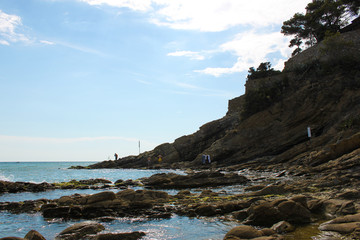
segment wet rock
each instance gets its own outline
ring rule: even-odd
[[[200,197],[211,197],[218,196],[219,194],[210,190],[203,190],[200,195]]]
[[[93,194],[87,197],[86,205],[87,204],[92,204],[97,202],[108,201],[114,200],[116,197],[115,193],[111,191],[104,191],[99,193]]]
[[[283,194],[287,192],[288,191],[285,187],[284,185],[269,185],[271,186],[267,186],[260,190],[255,192],[250,193],[249,195],[254,196],[272,195],[277,194]]]
[[[237,184],[242,184],[248,182],[249,180],[243,176],[233,173],[228,174],[224,174],[220,172],[205,171],[186,175],[180,175],[172,173],[168,173],[156,174],[148,178],[145,178],[141,181],[146,185],[144,186],[160,189],[177,189],[190,188],[216,186],[228,185]]]
[[[260,202],[261,201],[258,202],[253,204],[247,211],[247,213],[248,217],[244,223],[249,225],[264,226],[270,227],[274,224],[282,220],[281,215],[278,209],[273,206],[268,202],[264,201]]]
[[[131,233],[115,233],[99,234],[92,238],[90,239],[93,240],[136,240],[140,239],[144,236],[147,235],[143,232],[133,232]]]
[[[55,240],[75,240],[82,239],[86,236],[92,234],[96,234],[101,231],[105,229],[106,228],[102,225],[96,222],[91,221],[87,221],[85,222],[77,223],[67,228],[58,234],[55,238]]]
[[[349,200],[360,199],[360,191],[354,190],[349,190],[347,191],[346,191],[337,195],[336,198],[345,199]]]
[[[265,228],[260,230],[264,236],[271,236],[276,234],[276,231],[272,230],[274,229],[269,228]]]
[[[295,202],[300,203],[303,207],[308,208],[308,203],[307,205],[308,198],[304,195],[297,195],[295,196],[290,198],[289,200],[291,200]]]
[[[309,223],[310,221],[311,215],[309,210],[300,204],[291,200],[286,200],[288,201],[281,202],[277,207],[281,214],[281,218],[291,223],[299,224],[300,223]]]
[[[186,196],[190,196],[192,195],[190,191],[188,190],[182,190],[178,192],[174,197],[179,198],[177,199],[182,199],[188,197]]]
[[[233,217],[238,220],[241,221],[245,220],[248,216],[248,214],[246,210],[242,210],[240,211],[236,211],[232,213]]]
[[[325,224],[319,227],[319,230],[324,231],[333,231],[338,232],[344,234],[351,233],[355,231],[356,229],[360,229],[360,222],[351,222],[349,223],[339,223],[329,224]]]
[[[213,216],[217,214],[216,209],[216,208],[210,205],[202,205],[200,206],[195,209],[195,213],[200,216]]]
[[[322,209],[325,215],[326,215],[332,218],[337,216],[341,216],[351,214],[355,214],[356,212],[356,210],[355,205],[353,201],[345,200],[334,199],[330,199],[322,202]]]
[[[338,232],[343,234],[352,233],[360,230],[360,212],[359,214],[349,215],[338,217],[334,219],[324,223],[319,226],[319,230],[324,231],[333,231]],[[358,233],[353,233],[356,234]]]
[[[53,189],[55,189],[55,186],[53,184],[45,183],[47,182],[36,184],[38,183],[22,182],[14,182],[4,181],[0,181],[0,193],[5,192],[13,193],[22,192],[26,192],[24,191],[31,192],[39,192],[48,190]]]
[[[295,227],[288,222],[284,221],[281,221],[275,224],[271,227],[272,230],[278,233],[286,233],[291,232],[295,230]]]
[[[26,234],[24,238],[28,240],[46,240],[44,236],[43,236],[38,232],[36,230],[32,230],[30,231]]]
[[[168,200],[169,196],[166,192],[160,191],[142,190],[138,190],[136,191],[132,189],[128,189],[128,190],[121,191],[117,193],[116,192],[116,197],[124,200],[128,202],[139,202],[143,201],[156,202],[164,202]]]
[[[44,218],[67,218],[69,217],[70,207],[66,206],[59,206],[61,207],[56,206],[54,207],[46,207],[42,210],[42,214]]]
[[[253,227],[245,225],[240,225],[242,226],[238,226],[232,229],[225,235],[224,240],[239,239],[251,239],[263,236],[262,232],[258,230]]]
[[[266,187],[266,185],[252,185],[254,186],[245,187],[244,190],[247,191],[253,191],[251,192],[255,191],[258,191]]]
[[[292,200],[280,199],[271,202],[263,201],[259,201],[251,205],[247,212],[248,213],[248,217],[245,222],[245,224],[260,226],[265,226],[269,227],[278,222],[283,220],[288,222],[297,224],[302,223],[309,223],[311,215],[309,210],[300,204]]]

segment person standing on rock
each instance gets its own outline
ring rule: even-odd
[[[206,161],[206,155],[203,154],[202,157],[202,164],[205,165]]]
[[[147,160],[147,164],[149,169],[151,162],[151,157],[148,157]]]
[[[118,154],[116,153],[114,154],[115,160],[118,160]]]
[[[160,154],[158,157],[158,163],[160,164],[162,161],[162,156]]]

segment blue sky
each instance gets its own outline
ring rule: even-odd
[[[243,94],[247,71],[251,67],[269,60],[275,68],[282,69],[283,63],[293,51],[287,47],[289,39],[280,33],[282,22],[288,19],[296,12],[303,12],[308,1],[298,0],[293,1],[283,0],[268,1],[262,0],[245,1],[241,0],[0,0],[0,161],[99,161],[107,159],[117,152],[120,156],[135,155],[139,153],[138,142],[141,141],[141,152],[151,150],[158,145],[195,132],[203,124],[226,115],[228,100]]]

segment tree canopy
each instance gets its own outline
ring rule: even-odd
[[[248,80],[256,79],[260,78],[269,77],[277,74],[281,72],[280,71],[274,70],[275,69],[271,67],[271,63],[269,62],[263,62],[257,67],[256,71],[254,67],[250,67],[248,71],[247,81]]]
[[[347,25],[350,19],[359,15],[360,4],[360,0],[312,0],[306,7],[306,14],[299,13],[295,13],[292,18],[284,22],[281,31],[284,35],[294,35],[294,39],[291,39],[289,47],[297,46],[293,53],[295,55],[302,51],[303,45],[307,46],[311,46],[323,40],[328,33],[333,34],[339,31],[343,27]]]

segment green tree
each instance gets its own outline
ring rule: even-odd
[[[306,6],[306,14],[299,13],[295,13],[292,18],[284,22],[281,31],[284,35],[294,35],[294,38],[290,42],[289,47],[297,46],[293,53],[295,55],[302,51],[302,45],[311,46],[321,41],[325,38],[326,33],[331,33],[335,34],[337,32],[343,27],[347,25],[349,20],[350,19],[359,14],[360,4],[360,0],[314,0]]]
[[[281,72],[280,71],[274,70],[275,69],[271,67],[271,63],[269,62],[263,62],[257,67],[256,71],[254,67],[250,67],[248,71],[247,81],[248,80],[256,79],[260,78],[269,77],[277,74]]]

